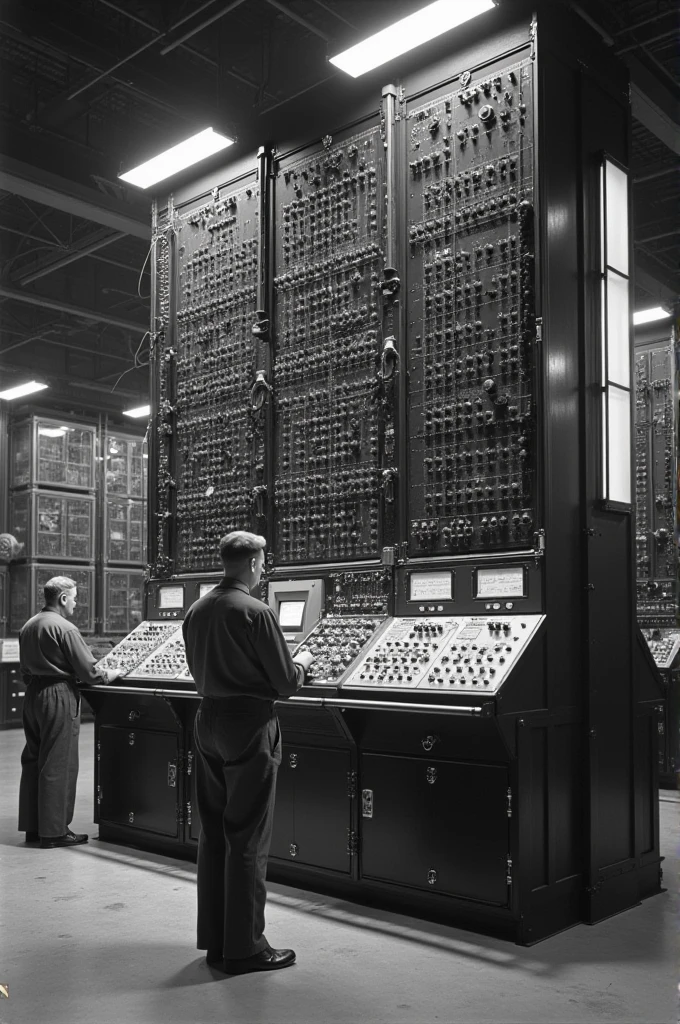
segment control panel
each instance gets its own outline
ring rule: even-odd
[[[319,623],[302,644],[300,648],[308,650],[316,657],[307,674],[309,685],[337,685],[342,676],[359,655],[369,640],[375,636],[386,619],[375,617],[351,616],[328,616]]]
[[[536,525],[535,451],[536,427],[534,364],[536,325],[534,311],[533,68],[530,60],[488,67],[478,75],[466,74],[455,91],[439,91],[409,107],[408,186],[407,345],[410,403],[408,424],[409,448],[409,551],[415,556],[530,547]]]
[[[328,576],[326,590],[326,611],[328,615],[388,614],[390,610],[392,587],[392,572],[388,569],[362,571],[357,569],[349,569],[344,571],[332,572]]]
[[[187,665],[183,635],[180,627],[173,633],[151,654],[140,664],[129,673],[139,679],[157,678],[162,680],[179,679],[191,680],[191,676]]]
[[[162,643],[175,633],[178,627],[176,622],[164,622],[145,620],[101,659],[98,663],[98,667],[118,670],[127,675],[132,672]]]
[[[335,560],[354,560],[377,554],[379,543],[380,444],[376,378],[380,355],[381,291],[385,222],[384,148],[378,125],[339,142],[327,137],[307,154],[276,165],[274,215],[277,226],[275,246],[274,311],[275,340],[274,395],[276,429],[275,450],[276,558],[283,563]]]
[[[644,636],[657,667],[663,670],[672,668],[680,649],[680,630],[660,629],[642,629],[643,636]]]
[[[343,688],[414,689],[497,692],[546,617],[537,615],[498,618],[480,617],[395,618],[372,644],[342,683]]]
[[[675,541],[676,474],[674,358],[672,342],[668,341],[651,346],[640,346],[635,355],[635,381],[636,411],[635,434],[636,480],[636,560],[638,621],[643,625],[671,625],[675,623],[677,596],[677,549]]]

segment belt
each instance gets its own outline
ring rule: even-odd
[[[76,680],[75,677],[60,676],[39,676],[28,673],[22,673],[23,679],[27,685],[32,684],[39,686],[46,686],[63,682],[76,684]]]

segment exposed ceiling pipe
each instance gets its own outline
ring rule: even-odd
[[[636,184],[643,183],[661,178],[670,174],[676,174],[680,171],[680,167],[674,166],[644,175],[638,176],[633,179],[633,183]]]
[[[313,2],[346,25],[351,29],[357,32],[357,27],[349,21],[341,14],[320,0],[313,0]]]
[[[138,333],[145,333],[147,329],[144,325],[112,316],[105,313],[64,303],[45,297],[8,288],[0,285],[0,296],[40,307],[54,310],[77,317],[103,323],[107,323],[127,331]]]
[[[300,24],[308,30],[322,39],[327,43],[330,41],[329,36],[323,32],[306,19],[294,12],[289,8],[277,0],[266,0],[266,2],[284,14],[290,19]]]
[[[14,279],[16,283],[24,286],[70,264],[107,246],[127,236],[123,232],[116,232],[104,238],[99,238],[82,247],[44,265],[37,270],[20,275]]]
[[[579,16],[597,32],[608,46],[613,46],[615,42],[612,36],[600,25],[578,4],[572,2],[570,6]]]
[[[245,0],[232,0],[232,2],[215,14],[189,30],[183,35],[160,50],[161,55],[165,55],[173,50],[227,14],[241,5]]]
[[[675,37],[677,34],[677,29],[675,28],[639,42],[634,42],[615,50],[615,54],[618,56],[636,49],[644,47],[652,43],[658,42],[666,39]]]

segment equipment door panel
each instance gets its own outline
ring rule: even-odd
[[[345,750],[331,750],[293,744],[284,746],[282,763],[278,775],[275,819],[271,855],[311,866],[349,873],[348,831],[351,824],[351,800],[349,792],[350,753]]]
[[[178,798],[180,790],[178,735],[121,728],[113,726],[102,726],[99,732],[99,816],[101,821],[176,837],[178,833]]]
[[[468,764],[364,753],[361,760],[362,819],[361,824],[361,875],[500,905],[508,904],[508,887],[509,821],[507,811],[508,772],[504,766]]]

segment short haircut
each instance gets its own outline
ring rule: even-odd
[[[63,593],[77,588],[77,582],[70,578],[65,576],[57,576],[48,580],[44,586],[44,595],[46,603],[51,604],[57,603],[60,596]]]
[[[221,538],[219,546],[219,551],[223,564],[235,564],[256,556],[257,552],[266,548],[266,540],[263,536],[244,531],[234,531]]]

